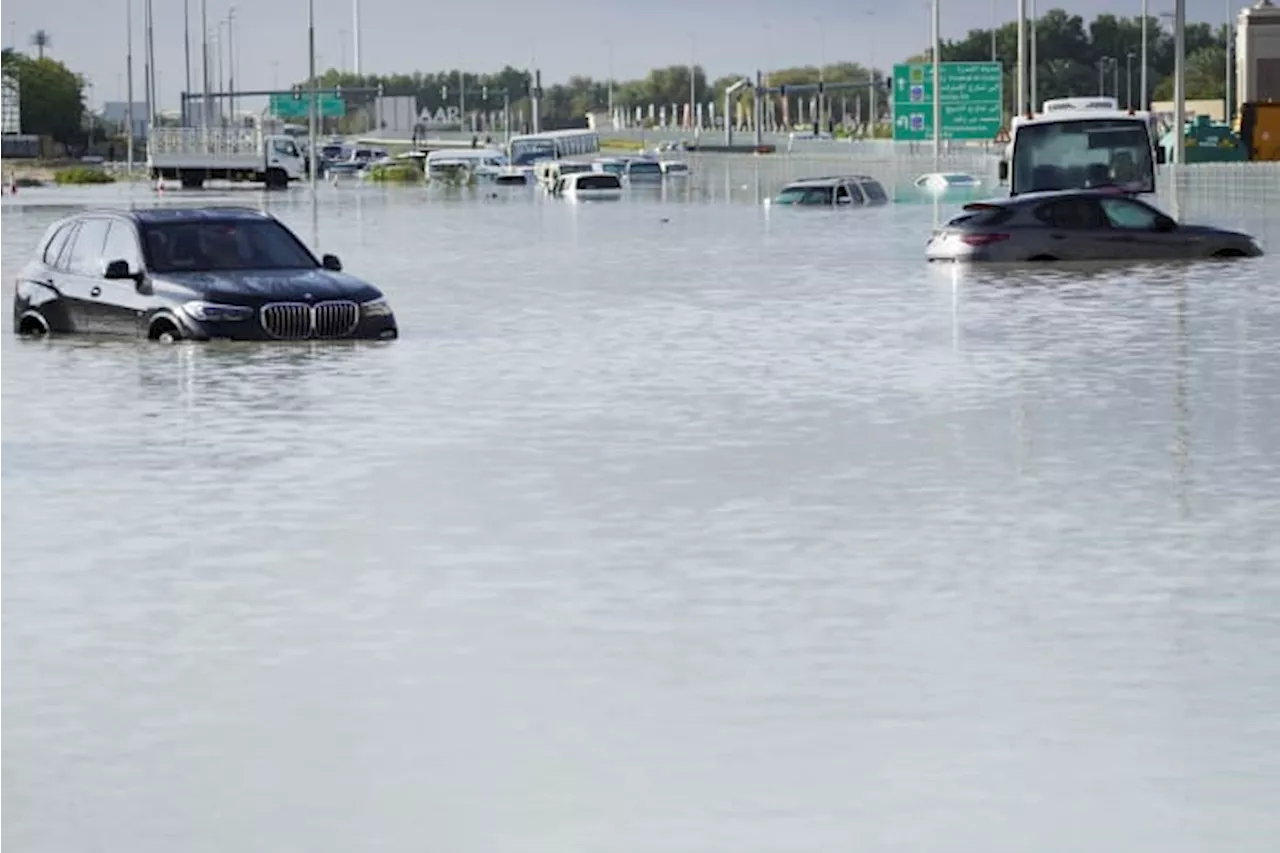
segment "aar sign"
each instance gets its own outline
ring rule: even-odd
[[[428,109],[424,108],[419,114],[418,123],[427,128],[438,128],[459,127],[462,123],[461,110],[456,106],[440,107],[433,113]]]

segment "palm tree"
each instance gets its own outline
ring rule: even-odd
[[[35,47],[37,51],[37,59],[44,59],[44,53],[46,48],[51,46],[52,41],[49,33],[43,29],[39,29],[31,36],[30,41],[31,45]]]

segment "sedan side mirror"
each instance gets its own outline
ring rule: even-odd
[[[324,254],[322,258],[322,265],[323,269],[330,271],[338,272],[342,271],[342,264],[338,256],[331,254]]]
[[[119,280],[132,279],[136,278],[135,273],[131,271],[129,264],[126,260],[120,259],[116,259],[107,263],[104,270],[103,277],[109,280]]]
[[[1177,222],[1171,218],[1166,216],[1162,216],[1155,221],[1155,231],[1163,233],[1168,233],[1177,229]]]

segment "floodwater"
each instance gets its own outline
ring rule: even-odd
[[[785,211],[678,192],[579,206],[517,194],[458,198],[349,186],[323,189],[314,219],[301,191],[270,198],[272,210],[387,291],[403,327],[399,342],[354,346],[164,345],[0,337],[3,366],[3,843],[16,851],[456,851],[460,853],[880,851],[1267,851],[1280,839],[1280,270],[1275,256],[1232,263],[963,272],[921,262],[932,211],[922,206],[839,212]],[[3,213],[3,296],[43,227],[69,203],[111,201],[106,191],[25,191]],[[195,196],[259,203],[257,193]]]

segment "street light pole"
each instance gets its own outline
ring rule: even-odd
[[[1225,55],[1224,84],[1224,119],[1229,126],[1232,121],[1234,108],[1233,87],[1234,68],[1233,57],[1233,23],[1231,17],[1231,0],[1225,0],[1226,12],[1227,16],[1224,29]]]
[[[1126,54],[1126,109],[1133,110],[1132,89],[1132,62],[1135,56],[1131,51]]]
[[[183,0],[184,42],[184,77],[185,81],[184,96],[182,100],[181,121],[184,126],[188,124],[189,120],[188,112],[189,106],[189,98],[192,86],[190,44],[190,0]]]
[[[316,187],[316,174],[317,170],[316,149],[317,121],[316,111],[317,107],[317,92],[315,42],[315,23],[314,0],[308,0],[308,41],[309,75],[309,94],[310,98],[308,106],[309,150],[308,170],[309,174],[309,186],[314,199]]]
[[[202,61],[202,80],[203,96],[201,102],[201,110],[203,118],[202,125],[206,130],[212,121],[212,114],[210,94],[210,74],[208,34],[207,0],[201,0]]]
[[[132,0],[126,0],[126,122],[127,126],[126,137],[126,154],[128,175],[132,175],[134,160],[134,139],[135,131],[133,105],[134,99],[133,89],[132,24]]]
[[[1148,0],[1142,0],[1141,9],[1142,18],[1141,25],[1141,32],[1140,85],[1141,90],[1140,97],[1141,108],[1144,112],[1149,109],[1148,66],[1148,45],[1149,41],[1148,32]]]
[[[235,6],[231,5],[228,10],[227,21],[227,52],[228,76],[228,112],[234,125],[235,119],[235,68],[234,35]]]
[[[940,77],[941,56],[940,51],[940,0],[932,0],[932,64],[933,108],[933,169],[935,173],[940,171],[942,126],[941,118]]]

